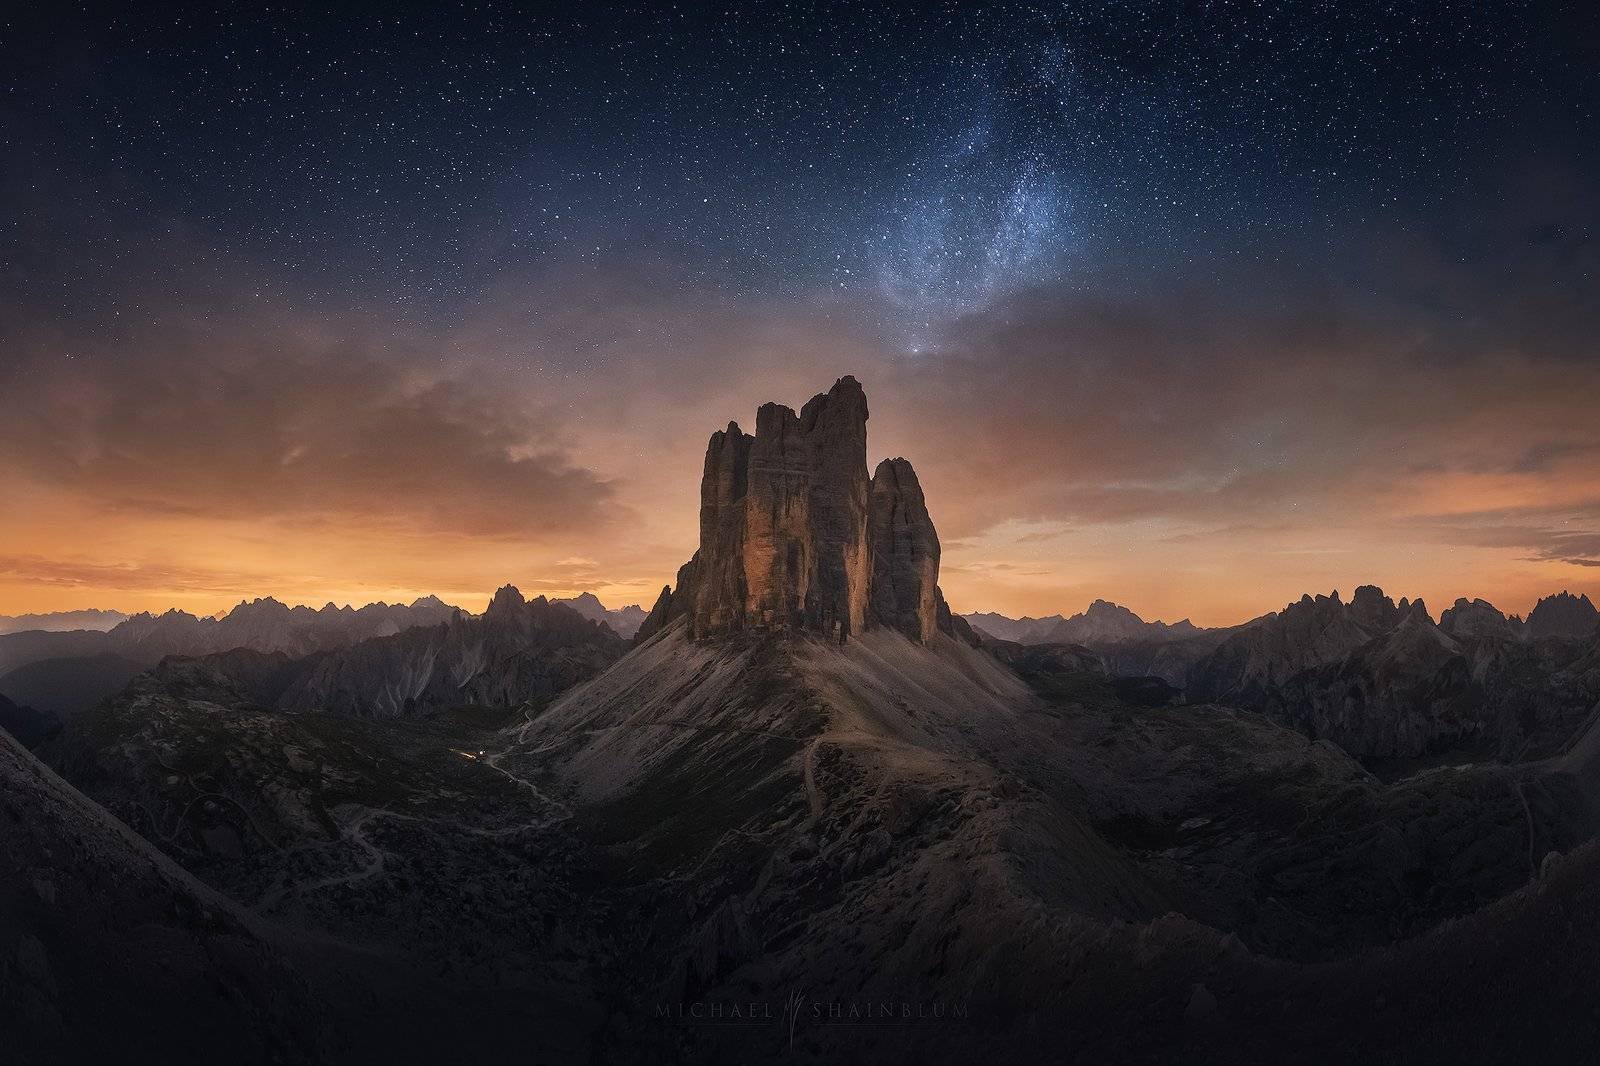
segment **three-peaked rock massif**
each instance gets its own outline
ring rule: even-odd
[[[687,618],[692,638],[752,630],[807,631],[842,641],[875,625],[889,626],[923,642],[938,630],[956,631],[938,589],[939,543],[912,465],[902,458],[884,460],[869,480],[866,459],[867,400],[859,383],[848,375],[806,403],[798,415],[789,407],[769,402],[758,409],[754,437],[734,423],[710,436],[702,479],[699,550],[678,572],[677,587],[665,589],[638,635],[645,640],[676,618]]]

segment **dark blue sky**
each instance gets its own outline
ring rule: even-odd
[[[1483,279],[1548,285],[1524,244],[1591,255],[1596,39],[1569,11],[1528,3],[1072,3],[1053,5],[580,5],[524,15],[509,5],[424,5],[303,13],[146,6],[13,15],[4,33],[8,283],[31,304],[87,314],[170,281],[172,265],[150,249],[175,232],[215,258],[187,284],[232,284],[243,274],[316,305],[373,305],[448,318],[507,272],[662,261],[681,278],[759,297],[832,291],[863,299],[912,344],[935,344],[942,324],[1029,286],[1053,282],[1134,291],[1201,279],[1250,299],[1294,283],[1381,290],[1397,282],[1382,259],[1391,242],[1421,239],[1458,253]],[[1541,204],[1539,181],[1579,185]]]

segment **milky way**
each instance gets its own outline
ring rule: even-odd
[[[135,300],[141,274],[160,273],[141,252],[177,225],[226,256],[258,262],[296,296],[448,313],[510,269],[663,259],[739,294],[838,292],[882,300],[888,319],[926,342],[943,322],[1075,269],[1100,282],[1243,257],[1259,264],[1308,246],[1349,248],[1374,227],[1436,223],[1441,205],[1493,194],[1498,145],[1534,131],[1577,152],[1582,48],[1518,5],[1443,5],[1426,13],[1363,3],[1296,4],[1260,11],[1227,5],[1097,3],[1050,8],[1010,5],[931,12],[869,5],[824,16],[782,6],[727,11],[602,7],[577,15],[518,19],[493,8],[413,21],[367,14],[183,13],[170,18],[50,16],[31,49],[10,35],[8,202],[33,207],[26,224],[40,237],[88,245],[89,255],[55,256],[45,240],[12,247],[27,295],[79,308]]]

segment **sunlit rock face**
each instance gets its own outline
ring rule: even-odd
[[[846,375],[799,411],[771,402],[759,408],[753,437],[734,423],[710,436],[702,479],[699,550],[679,572],[677,588],[664,591],[639,635],[644,640],[674,619],[687,616],[692,637],[701,638],[751,629],[813,632],[841,641],[876,624],[890,625],[921,641],[940,629],[937,588],[939,544],[914,471],[905,459],[886,460],[869,481],[866,462],[867,401],[859,382]]]

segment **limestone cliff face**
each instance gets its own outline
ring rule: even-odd
[[[639,634],[642,641],[676,618],[686,617],[695,639],[750,629],[815,632],[841,641],[876,624],[890,625],[924,642],[939,628],[938,541],[913,469],[904,458],[886,461],[869,481],[866,463],[867,401],[859,382],[846,375],[799,411],[771,402],[759,408],[753,437],[733,423],[710,438],[702,477],[699,550],[679,572],[676,588],[665,589]]]

